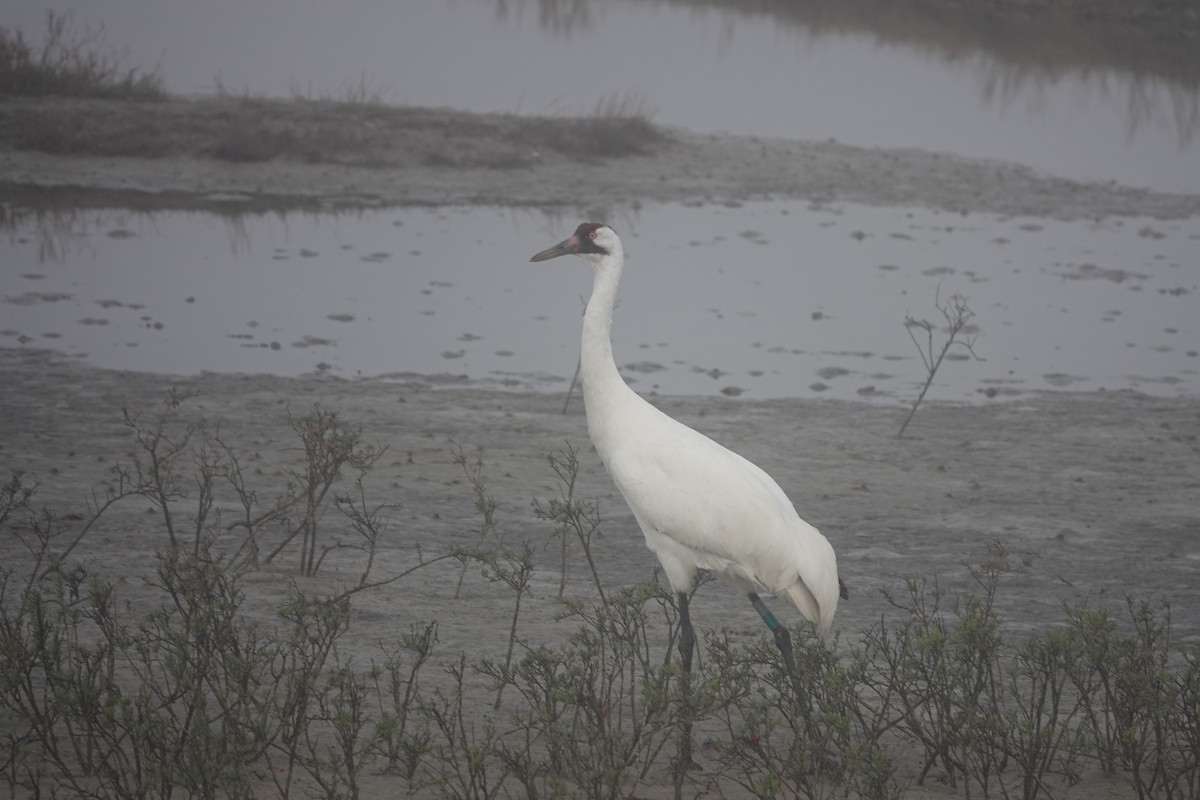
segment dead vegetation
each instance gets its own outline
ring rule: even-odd
[[[149,70],[125,65],[127,52],[109,45],[104,26],[77,31],[70,15],[48,11],[46,15],[45,36],[41,48],[32,47],[21,32],[0,27],[0,96],[48,96],[103,97],[139,101],[154,101],[164,99],[166,95],[158,69]]]

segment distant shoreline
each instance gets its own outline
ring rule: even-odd
[[[780,199],[927,207],[958,213],[989,213],[1072,219],[1127,215],[1177,219],[1200,215],[1200,195],[1169,194],[1111,184],[1089,184],[1046,176],[1021,165],[914,150],[852,147],[832,141],[797,141],[739,136],[712,136],[655,127],[635,117],[604,119],[530,118],[459,111],[310,101],[273,101],[230,98],[180,99],[152,102],[45,97],[10,98],[0,105],[0,130],[32,125],[72,131],[77,141],[62,144],[63,153],[0,146],[0,200],[14,207],[108,207],[206,209],[221,213],[378,207],[466,205],[576,209],[598,216],[617,206],[647,202],[722,203]],[[232,118],[236,136],[270,130],[290,151],[235,163],[210,156],[212,142],[202,136],[230,136],[222,121]],[[143,144],[148,155],[130,155],[137,147],[112,153],[107,147],[141,131],[155,132]]]

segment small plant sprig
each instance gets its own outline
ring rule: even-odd
[[[558,498],[534,499],[532,505],[534,516],[555,524],[554,535],[560,539],[561,548],[560,581],[558,597],[562,600],[565,590],[568,571],[568,537],[573,533],[580,542],[590,569],[592,578],[598,594],[602,602],[606,601],[606,596],[592,552],[591,544],[593,535],[598,532],[601,524],[599,505],[594,499],[578,499],[575,491],[579,470],[579,461],[573,447],[568,443],[564,449],[548,456],[548,461],[558,480],[559,494]]]
[[[409,634],[401,634],[394,648],[382,642],[378,646],[384,657],[382,663],[373,663],[369,676],[374,680],[379,712],[374,734],[375,750],[385,761],[384,771],[389,774],[398,774],[404,777],[411,795],[418,769],[430,746],[429,720],[418,706],[421,699],[420,674],[437,644],[437,621],[412,623]]]
[[[510,675],[517,635],[522,599],[528,591],[534,571],[533,552],[527,543],[523,543],[521,549],[515,552],[502,551],[486,554],[483,558],[483,574],[491,580],[500,582],[509,587],[515,594],[514,612],[512,616],[507,647],[493,708],[500,709],[503,692]]]
[[[479,533],[480,544],[490,533],[493,537],[497,548],[503,547],[503,535],[496,526],[495,513],[500,505],[487,489],[483,476],[483,458],[478,455],[473,459],[468,457],[461,444],[456,444],[451,451],[453,461],[461,467],[471,487],[474,500],[474,507],[480,518]],[[459,574],[454,597],[459,599],[468,564],[468,560],[464,558]]]
[[[152,423],[147,423],[127,409],[122,409],[124,423],[133,433],[137,446],[130,455],[136,477],[135,492],[147,498],[161,512],[171,548],[177,548],[179,544],[171,503],[186,496],[178,481],[176,462],[182,454],[189,452],[189,443],[202,427],[200,423],[186,423],[179,432],[173,432],[172,418],[176,410],[191,397],[190,393],[170,390],[164,398],[161,408]],[[205,489],[204,476],[201,476],[201,511],[205,512],[203,494]],[[197,525],[201,527],[206,516],[202,513],[197,519]],[[208,484],[210,490],[212,474],[208,474]]]
[[[320,563],[317,554],[317,523],[324,509],[326,497],[347,467],[356,471],[360,477],[370,470],[387,449],[362,442],[361,428],[349,427],[342,423],[337,412],[317,406],[302,416],[288,415],[289,424],[301,442],[304,459],[303,466],[286,471],[290,479],[286,495],[269,515],[282,516],[286,510],[298,506],[302,512],[299,522],[265,558],[268,563],[299,535],[301,539],[300,550],[300,572],[306,576],[315,575]],[[260,528],[264,521],[260,519],[255,522]]]
[[[935,346],[934,337],[935,324],[929,321],[906,315],[904,325],[921,357],[927,372],[926,379],[909,413],[900,427],[897,437],[901,438],[928,391],[943,361],[950,350],[955,347],[965,349],[975,360],[981,360],[974,350],[974,337],[959,338],[961,334],[968,333],[970,320],[976,315],[968,306],[966,297],[955,293],[943,304],[940,299],[940,286],[933,303],[945,320],[947,337],[938,350]],[[918,340],[917,330],[924,331],[926,340],[924,345]]]

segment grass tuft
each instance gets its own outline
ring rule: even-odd
[[[157,101],[167,98],[158,69],[149,71],[126,65],[127,51],[109,46],[104,26],[75,31],[72,15],[47,11],[44,42],[39,50],[33,47],[20,32],[0,27],[0,95],[99,97],[146,101]]]

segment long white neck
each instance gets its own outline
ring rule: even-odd
[[[591,437],[602,457],[606,457],[607,435],[619,410],[631,403],[639,406],[643,401],[621,378],[614,359],[611,342],[612,316],[624,258],[619,241],[609,255],[588,257],[594,268],[593,290],[584,313],[581,349],[581,372],[585,405]]]

